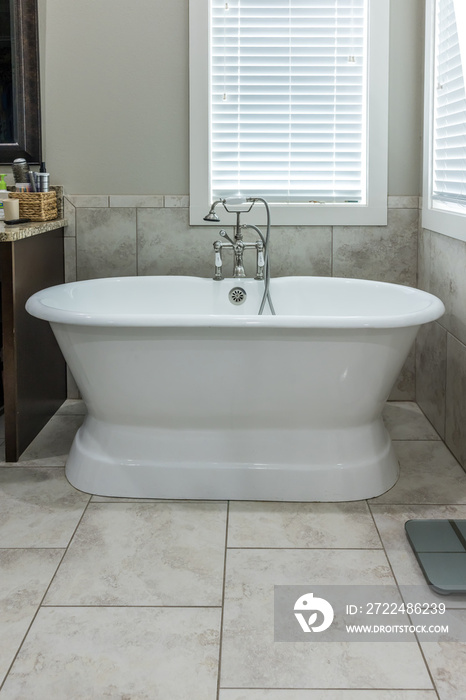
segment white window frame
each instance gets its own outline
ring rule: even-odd
[[[368,117],[367,144],[367,204],[284,204],[274,203],[270,204],[273,225],[385,225],[387,221],[388,120],[389,14],[390,0],[369,0],[368,93],[367,99]],[[211,203],[209,179],[209,143],[210,139],[209,88],[210,84],[209,65],[209,0],[189,0],[190,26],[190,217],[190,225],[205,225],[203,218],[209,210]],[[224,216],[222,211],[222,223],[230,223],[228,216]],[[259,211],[262,207],[255,207],[252,212]]]
[[[435,37],[436,0],[426,0],[425,54],[424,114],[423,185],[422,222],[423,228],[461,240],[466,242],[466,215],[460,213],[447,211],[433,206],[432,190],[433,174],[433,150],[434,140],[433,136],[434,122]]]

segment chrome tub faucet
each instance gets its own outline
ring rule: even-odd
[[[246,277],[244,266],[244,252],[251,249],[256,251],[256,273],[254,279],[264,281],[264,291],[258,314],[263,314],[268,301],[268,312],[274,316],[275,311],[269,289],[270,283],[270,276],[269,243],[271,223],[270,209],[266,200],[260,197],[236,197],[232,198],[215,200],[204,220],[210,222],[219,222],[220,218],[214,210],[221,203],[227,212],[236,214],[236,223],[232,239],[224,229],[219,230],[219,235],[228,242],[218,240],[214,242],[215,270],[213,280],[224,280],[222,250],[231,248],[234,258],[232,278],[239,279]],[[256,202],[261,202],[266,210],[266,233],[265,238],[260,229],[253,224],[242,224],[240,220],[241,214],[248,213]],[[254,242],[244,242],[243,235],[243,229],[252,229],[259,235],[259,239]]]
[[[265,270],[265,240],[260,230],[255,226],[248,224],[241,224],[240,220],[241,214],[249,212],[257,199],[229,198],[224,200],[218,200],[213,203],[209,212],[204,218],[205,221],[214,222],[221,221],[215,211],[217,204],[222,204],[228,213],[236,213],[236,224],[234,228],[234,239],[230,237],[224,229],[219,230],[219,235],[229,242],[223,242],[218,240],[214,242],[215,267],[214,280],[224,280],[222,250],[231,248],[234,257],[232,278],[237,279],[246,278],[244,266],[244,252],[251,249],[256,251],[256,280],[264,280]],[[261,239],[254,242],[244,242],[242,230],[247,228],[253,228],[259,235]]]

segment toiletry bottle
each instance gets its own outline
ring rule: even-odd
[[[0,174],[0,219],[3,220],[4,218],[3,200],[8,198],[9,196],[6,183],[4,177],[5,179],[5,174]]]
[[[29,182],[29,165],[24,158],[18,158],[13,161],[12,167],[15,183],[20,183]]]

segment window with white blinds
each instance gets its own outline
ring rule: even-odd
[[[441,205],[448,202],[466,206],[466,95],[465,91],[466,47],[466,13],[465,0],[437,0],[436,15],[435,70],[434,90],[433,171],[432,196]]]
[[[190,85],[191,223],[201,223],[201,213],[212,200],[237,195],[265,197],[274,207],[274,224],[332,223],[339,224],[381,224],[386,222],[388,87],[388,20],[389,0],[190,0]]]
[[[259,191],[269,202],[326,202],[365,201],[367,21],[367,0],[274,0],[212,0],[211,45],[211,125],[212,193],[215,198],[238,194],[253,195]]]

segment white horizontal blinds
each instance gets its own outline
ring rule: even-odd
[[[211,94],[211,186],[213,198],[231,195],[260,195],[273,202],[321,202],[366,201],[366,106],[367,0],[211,0]]]
[[[466,97],[464,79],[465,75],[466,45],[463,35],[464,27],[459,27],[458,22],[465,9],[459,5],[466,0],[437,0],[436,55],[436,71],[434,109],[433,194],[434,199],[466,204]]]

